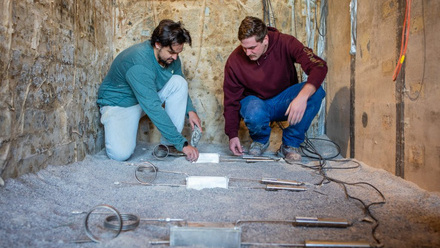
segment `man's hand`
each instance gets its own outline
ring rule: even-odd
[[[192,111],[189,111],[188,114],[189,118],[189,122],[191,126],[192,130],[194,130],[194,125],[197,125],[200,129],[201,132],[203,132],[202,125],[201,127],[201,122],[196,112]]]
[[[198,149],[190,145],[188,145],[182,149],[182,152],[185,153],[187,161],[194,162],[198,160],[199,154]]]
[[[296,98],[293,99],[289,105],[289,106],[285,113],[285,116],[288,116],[287,122],[288,120],[289,125],[294,125],[300,122],[302,119],[304,115],[307,105],[308,98],[316,92],[316,90],[314,86],[310,84],[306,83],[299,93]]]
[[[229,140],[229,148],[232,152],[233,154],[238,156],[243,155],[243,150],[240,141],[238,137],[235,137]]]
[[[297,98],[293,99],[285,113],[288,117],[287,122],[288,120],[289,125],[294,125],[300,122],[301,121],[307,106],[307,99],[295,97]]]

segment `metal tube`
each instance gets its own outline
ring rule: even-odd
[[[266,184],[277,184],[292,185],[301,186],[299,185],[304,185],[304,183],[295,181],[293,180],[282,180],[274,178],[263,178],[261,181],[261,183]]]
[[[262,243],[246,242],[242,242],[241,245],[244,246],[268,246],[285,247],[305,247],[305,245],[303,244],[297,244],[279,243]]]
[[[267,190],[269,191],[274,190],[281,190],[298,191],[306,191],[307,189],[306,187],[298,186],[287,185],[283,185],[267,184],[266,189]]]
[[[305,247],[310,247],[314,248],[327,247],[339,248],[340,247],[349,248],[347,247],[356,248],[368,248],[372,247],[368,242],[364,241],[327,241],[323,240],[325,241],[305,241]]]
[[[347,220],[343,219],[331,218],[326,218],[306,217],[295,217],[295,222],[293,225],[297,226],[318,227],[346,227],[350,226],[350,224]]]
[[[327,218],[307,217],[295,217],[295,219],[293,220],[239,220],[235,222],[235,226],[237,226],[243,223],[278,223],[291,224],[295,226],[318,227],[346,227],[350,226],[350,224],[347,220],[339,218]]]

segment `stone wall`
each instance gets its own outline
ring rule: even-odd
[[[84,159],[85,155],[97,152],[102,148],[102,129],[99,125],[99,115],[95,101],[99,83],[105,74],[112,59],[113,31],[113,7],[110,1],[90,0],[83,1],[75,0],[63,0],[17,1],[1,0],[0,25],[0,70],[1,74],[0,101],[0,173],[3,178],[15,177],[24,173],[37,171],[49,164],[64,164]]]

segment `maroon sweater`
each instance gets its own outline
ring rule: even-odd
[[[307,83],[314,85],[316,89],[320,87],[327,73],[327,67],[326,62],[314,54],[312,50],[306,47],[294,37],[280,32],[274,28],[268,27],[269,45],[267,51],[256,61],[251,61],[246,55],[241,46],[238,46],[230,55],[226,63],[224,73],[224,104],[225,132],[230,139],[238,136],[240,117],[239,113],[240,109],[240,100],[249,95],[254,95],[262,99],[268,99],[277,95],[292,85],[298,84],[298,78],[294,63],[299,63],[302,69],[308,76]]]

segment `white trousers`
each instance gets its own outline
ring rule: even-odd
[[[106,151],[109,158],[119,161],[126,161],[133,153],[136,146],[136,140],[139,122],[140,118],[145,114],[139,104],[130,107],[104,106],[100,108],[101,118],[101,122],[104,126]],[[173,75],[163,88],[157,93],[163,104],[165,101],[165,110],[168,115],[179,132],[182,132],[185,119],[187,105],[188,87],[187,81],[182,77],[178,75]],[[166,144],[171,144],[162,137],[161,138],[161,143]]]

